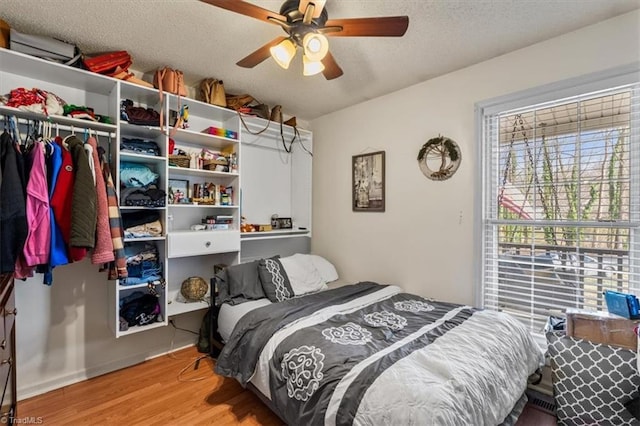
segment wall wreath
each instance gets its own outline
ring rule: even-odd
[[[461,152],[457,143],[451,139],[443,136],[438,136],[427,141],[420,150],[417,158],[420,169],[425,176],[430,179],[440,181],[450,178],[457,170],[461,161]]]

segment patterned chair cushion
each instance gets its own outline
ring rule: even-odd
[[[549,354],[551,358],[552,378],[555,399],[557,407],[558,425],[594,425],[598,424],[625,425],[640,425],[639,421],[624,406],[639,395],[640,379],[636,365],[636,353],[630,350],[573,338],[559,333],[549,332],[547,336]]]

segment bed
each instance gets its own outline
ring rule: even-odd
[[[234,378],[257,393],[286,423],[294,425],[336,424],[379,425],[488,425],[513,424],[524,405],[527,378],[543,364],[543,353],[530,334],[516,319],[506,314],[438,301],[403,292],[399,286],[364,282],[298,295],[282,300],[256,299],[233,305],[222,303],[217,327],[225,342],[215,367],[218,374]]]

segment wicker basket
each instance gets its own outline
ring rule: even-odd
[[[217,160],[205,160],[203,163],[203,169],[212,171],[219,165],[228,166],[228,161],[225,159],[219,159]]]
[[[180,167],[189,168],[190,162],[190,158],[189,156],[181,155],[169,155],[169,161],[170,165],[174,165]]]

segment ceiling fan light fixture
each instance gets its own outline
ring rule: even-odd
[[[329,49],[329,44],[327,38],[322,34],[310,32],[305,35],[303,39],[303,43],[304,53],[307,58],[312,61],[319,61],[323,59],[327,54]]]
[[[319,61],[315,61],[311,60],[305,55],[303,57],[303,76],[312,76],[320,73],[324,71],[325,67],[323,63]]]
[[[294,43],[291,39],[286,39],[276,45],[270,48],[271,55],[278,65],[287,70],[289,66],[296,53],[296,47]]]

